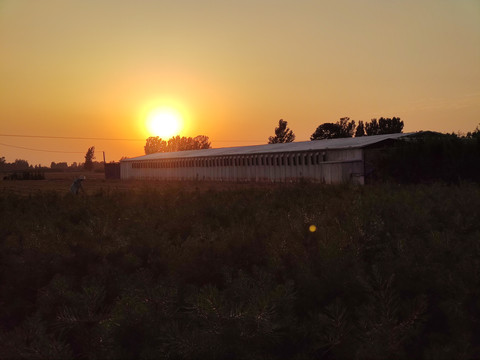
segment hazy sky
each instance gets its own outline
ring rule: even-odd
[[[368,121],[372,118],[399,116],[405,123],[404,131],[432,130],[444,132],[471,131],[480,123],[480,0],[270,0],[205,1],[199,0],[0,0],[0,134],[121,139],[141,139],[135,141],[0,137],[0,154],[10,162],[18,158],[47,165],[52,161],[82,162],[88,146],[96,146],[98,161],[105,150],[108,161],[143,154],[144,139],[149,136],[145,126],[145,112],[155,104],[170,105],[184,116],[183,136],[208,135],[214,147],[234,146],[266,143],[281,118],[287,121],[299,141],[308,140],[318,125],[347,116],[355,120]],[[42,152],[15,148],[4,144],[33,149],[62,151],[66,153]]]

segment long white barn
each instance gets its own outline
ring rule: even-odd
[[[297,181],[302,178],[311,181],[329,183],[351,182],[365,184],[365,175],[369,172],[368,152],[382,147],[393,140],[412,134],[389,134],[351,138],[346,138],[275,144],[270,144],[240,147],[221,148],[164,153],[157,153],[121,160],[120,165],[120,179],[181,180],[240,181],[252,181],[285,182]]]

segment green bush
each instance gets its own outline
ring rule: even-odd
[[[476,358],[480,352],[480,188],[474,184],[440,185],[323,186],[310,184],[216,191],[190,191],[174,183],[159,188],[148,187],[132,192],[100,191],[90,196],[77,197],[42,191],[25,197],[6,192],[0,194],[0,358],[142,359],[147,358],[192,359],[334,359],[343,358],[374,359],[423,359]],[[316,232],[309,232],[309,225],[316,225]]]

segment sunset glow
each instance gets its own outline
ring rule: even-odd
[[[153,110],[148,114],[146,119],[147,125],[148,130],[151,136],[159,136],[160,138],[167,139],[173,136],[178,135],[182,127],[182,118],[179,112],[173,109],[167,108],[158,108]]]
[[[83,162],[86,150],[92,146],[106,153],[107,161],[143,155],[146,137],[196,136],[201,133],[209,137],[213,148],[266,144],[280,118],[286,121],[298,141],[307,141],[320,124],[337,122],[343,116],[362,123],[381,117],[400,117],[405,124],[403,132],[428,131],[466,133],[475,129],[480,123],[480,4],[478,0],[447,1],[429,0],[382,1],[368,0],[275,2],[267,1],[228,2],[103,0],[99,2],[76,0],[1,0],[0,5],[0,154],[8,163],[22,158],[34,165],[55,162]]]

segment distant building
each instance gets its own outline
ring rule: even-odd
[[[366,176],[373,171],[373,163],[379,150],[398,139],[412,134],[396,134],[381,135],[287,143],[198,150],[164,153],[156,153],[138,157],[120,160],[120,179],[181,180],[236,181],[292,182],[304,179],[315,182],[329,183],[338,183],[349,182],[364,184],[366,180]]]

